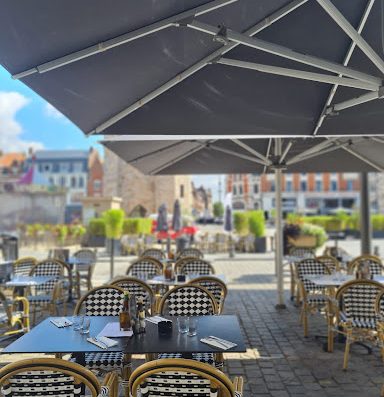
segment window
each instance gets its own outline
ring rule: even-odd
[[[78,186],[79,188],[83,188],[84,186],[84,179],[81,175],[78,179]]]
[[[52,186],[54,185],[54,178],[53,177],[49,177],[49,185]]]
[[[292,183],[292,181],[288,180],[286,182],[286,192],[292,192],[293,188]]]
[[[237,189],[235,185],[233,187],[233,194],[236,195],[237,195]]]
[[[243,193],[243,188],[241,184],[239,187],[239,194],[242,195]]]
[[[353,181],[354,180],[347,180],[346,190],[348,191],[352,191],[354,190]]]
[[[101,180],[97,179],[96,178],[93,182],[93,187],[94,191],[100,191],[101,189]]]
[[[305,181],[301,181],[300,184],[300,190],[304,192],[307,191],[307,182]]]
[[[336,180],[331,180],[330,185],[330,189],[332,192],[336,192],[338,189],[338,184]]]
[[[257,194],[259,193],[259,188],[258,184],[254,184],[253,191],[256,195]]]
[[[60,172],[61,172],[65,173],[69,171],[69,164],[65,162],[66,163],[60,163]]]
[[[60,186],[65,187],[66,185],[66,180],[65,176],[61,176],[60,179]]]
[[[74,162],[73,165],[73,172],[78,173],[82,172],[83,170],[83,166],[82,162]]]
[[[183,198],[184,196],[184,186],[182,183],[180,186],[180,198]]]
[[[71,188],[75,188],[76,186],[76,179],[73,175],[71,178]]]
[[[275,192],[275,182],[273,181],[271,181],[270,188],[271,188],[271,192]]]
[[[317,180],[316,182],[316,186],[315,187],[317,192],[321,192],[323,189],[323,185],[321,180]]]

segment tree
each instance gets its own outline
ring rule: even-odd
[[[223,217],[224,213],[224,207],[222,202],[215,202],[213,205],[213,211],[214,217],[219,218]]]
[[[103,217],[105,221],[105,226],[106,236],[108,240],[109,238],[111,243],[110,258],[110,275],[111,279],[113,278],[114,268],[114,252],[115,240],[121,238],[122,233],[125,214],[122,209],[109,209],[103,213]]]

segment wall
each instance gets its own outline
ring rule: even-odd
[[[0,231],[11,231],[15,230],[17,224],[39,223],[44,224],[44,223],[55,224],[64,222],[64,213],[66,197],[64,193],[32,192],[23,191],[23,192],[4,193],[0,194]]]

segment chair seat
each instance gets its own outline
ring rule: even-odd
[[[122,352],[97,352],[95,353],[85,353],[85,359],[86,367],[92,370],[98,370],[109,371],[118,369],[122,368],[124,355]]]
[[[212,353],[192,353],[192,359],[194,360],[214,366],[215,364],[214,354]],[[158,359],[168,359],[183,358],[181,353],[161,353],[158,355]]]
[[[376,318],[348,318],[343,314],[341,314],[340,317],[343,323],[344,322],[350,321],[352,325],[352,327],[362,329],[370,329],[375,330],[376,328]]]
[[[313,304],[324,304],[328,302],[329,300],[329,296],[321,294],[310,294],[308,295],[307,296],[307,302]]]

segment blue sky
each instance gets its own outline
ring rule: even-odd
[[[87,149],[92,145],[102,152],[102,148],[97,143],[102,136],[86,138],[82,132],[60,113],[43,99],[22,83],[12,79],[7,71],[0,66],[0,148],[3,152],[12,151],[26,151],[29,147],[49,149]],[[214,202],[218,199],[218,183],[219,177],[215,175],[207,175],[205,176],[192,176],[194,183],[198,186],[202,185],[212,190]],[[224,177],[221,182],[224,183]]]

